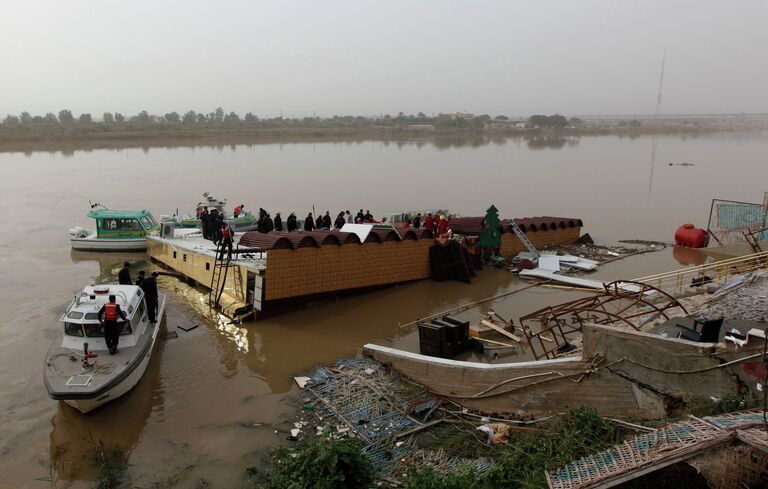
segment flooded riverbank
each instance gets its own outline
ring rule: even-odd
[[[239,328],[225,327],[201,314],[203,294],[171,277],[161,277],[160,284],[170,295],[165,330],[178,332],[178,338],[161,341],[145,378],[133,392],[87,417],[48,398],[42,383],[43,355],[74,290],[92,279],[101,280],[127,258],[135,271],[150,266],[144,254],[72,253],[65,232],[75,224],[88,224],[84,216],[90,199],[114,208],[146,208],[156,215],[190,211],[205,190],[251,208],[305,214],[314,204],[318,211],[367,208],[377,215],[413,208],[445,207],[464,215],[480,215],[493,202],[505,216],[558,215],[583,218],[586,232],[602,243],[634,238],[670,241],[677,225],[690,221],[704,226],[712,197],[761,201],[764,188],[766,137],[727,135],[697,138],[580,138],[560,146],[532,147],[524,141],[509,140],[477,147],[439,147],[429,144],[371,142],[240,146],[216,148],[130,149],[0,155],[4,176],[0,183],[4,212],[0,217],[0,260],[7,278],[0,287],[0,369],[4,374],[0,400],[0,468],[2,483],[15,487],[40,487],[51,473],[61,486],[86,487],[97,474],[93,462],[96,439],[127,452],[130,475],[138,485],[167,484],[193,488],[203,479],[220,488],[240,484],[245,467],[260,464],[265,448],[284,441],[300,394],[290,377],[339,358],[354,356],[366,341],[413,348],[415,335],[396,326],[419,317],[522,286],[505,270],[485,269],[473,284],[418,282],[326,302]],[[680,266],[668,250],[603,266],[597,274],[605,278],[631,278]],[[499,313],[516,317],[563,298],[562,291],[532,290],[493,306]],[[669,167],[668,162],[695,162],[693,167]],[[188,333],[176,326],[201,325]]]

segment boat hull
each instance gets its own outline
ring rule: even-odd
[[[163,295],[157,313],[158,322],[149,324],[154,328],[149,345],[141,354],[141,358],[125,376],[106,389],[94,392],[81,392],[57,393],[53,391],[46,379],[46,386],[51,397],[64,402],[84,414],[88,413],[109,402],[118,398],[127,393],[137,385],[146,371],[155,348],[162,322],[167,298]]]
[[[147,247],[146,238],[116,239],[80,238],[70,238],[71,246],[73,250],[94,251],[145,251]]]

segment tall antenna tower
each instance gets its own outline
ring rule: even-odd
[[[666,54],[666,48],[664,51],[661,67],[661,72],[658,93],[655,115],[658,116],[660,111],[660,107],[662,99],[663,88],[664,74]]]

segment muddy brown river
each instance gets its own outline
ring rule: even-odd
[[[131,261],[133,274],[151,266],[146,255],[70,252],[66,230],[75,225],[85,225],[89,199],[113,208],[148,208],[156,217],[176,211],[189,214],[205,190],[234,204],[305,216],[314,204],[317,211],[370,209],[375,215],[416,208],[446,208],[463,215],[480,215],[493,202],[505,217],[550,215],[582,218],[589,233],[601,244],[629,238],[671,241],[676,227],[688,221],[705,227],[711,197],[759,202],[768,188],[768,136],[764,133],[732,133],[697,137],[590,137],[550,140],[509,139],[476,146],[369,142],[79,151],[67,155],[60,152],[0,153],[0,200],[0,261],[4,275],[0,290],[0,487],[91,487],[99,473],[93,460],[98,446],[117,447],[128,456],[128,474],[137,487],[200,487],[203,481],[216,488],[242,485],[246,466],[261,466],[268,448],[284,441],[302,394],[290,378],[320,364],[355,355],[366,341],[418,348],[413,328],[399,328],[397,324],[523,285],[507,271],[485,268],[472,285],[423,281],[314,304],[291,313],[236,327],[205,317],[205,293],[164,275],[159,282],[169,297],[164,331],[178,333],[178,338],[160,341],[144,378],[131,393],[86,416],[48,398],[42,382],[43,360],[61,314],[77,289],[93,280],[107,280],[123,260]],[[603,266],[594,276],[606,278],[631,278],[680,266],[668,250]],[[513,318],[570,297],[567,292],[533,289],[492,305],[499,312]],[[490,305],[463,314],[473,320]],[[200,325],[187,333],[177,326]],[[687,161],[696,166],[668,166]]]

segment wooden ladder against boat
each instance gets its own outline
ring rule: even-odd
[[[535,256],[536,258],[540,257],[540,253],[531,242],[530,242],[525,234],[519,227],[515,222],[514,219],[510,219],[509,222],[512,229],[515,234],[531,254]]]
[[[245,294],[243,285],[243,281],[242,272],[239,265],[236,265],[234,271],[236,274],[234,278],[235,292],[236,298],[245,302]]]
[[[231,258],[228,254],[225,260],[224,256],[225,248],[223,244],[217,246],[212,275],[209,296],[209,306],[215,309],[219,308],[219,303],[225,287],[228,271],[231,265]],[[221,255],[221,259],[217,258]]]

